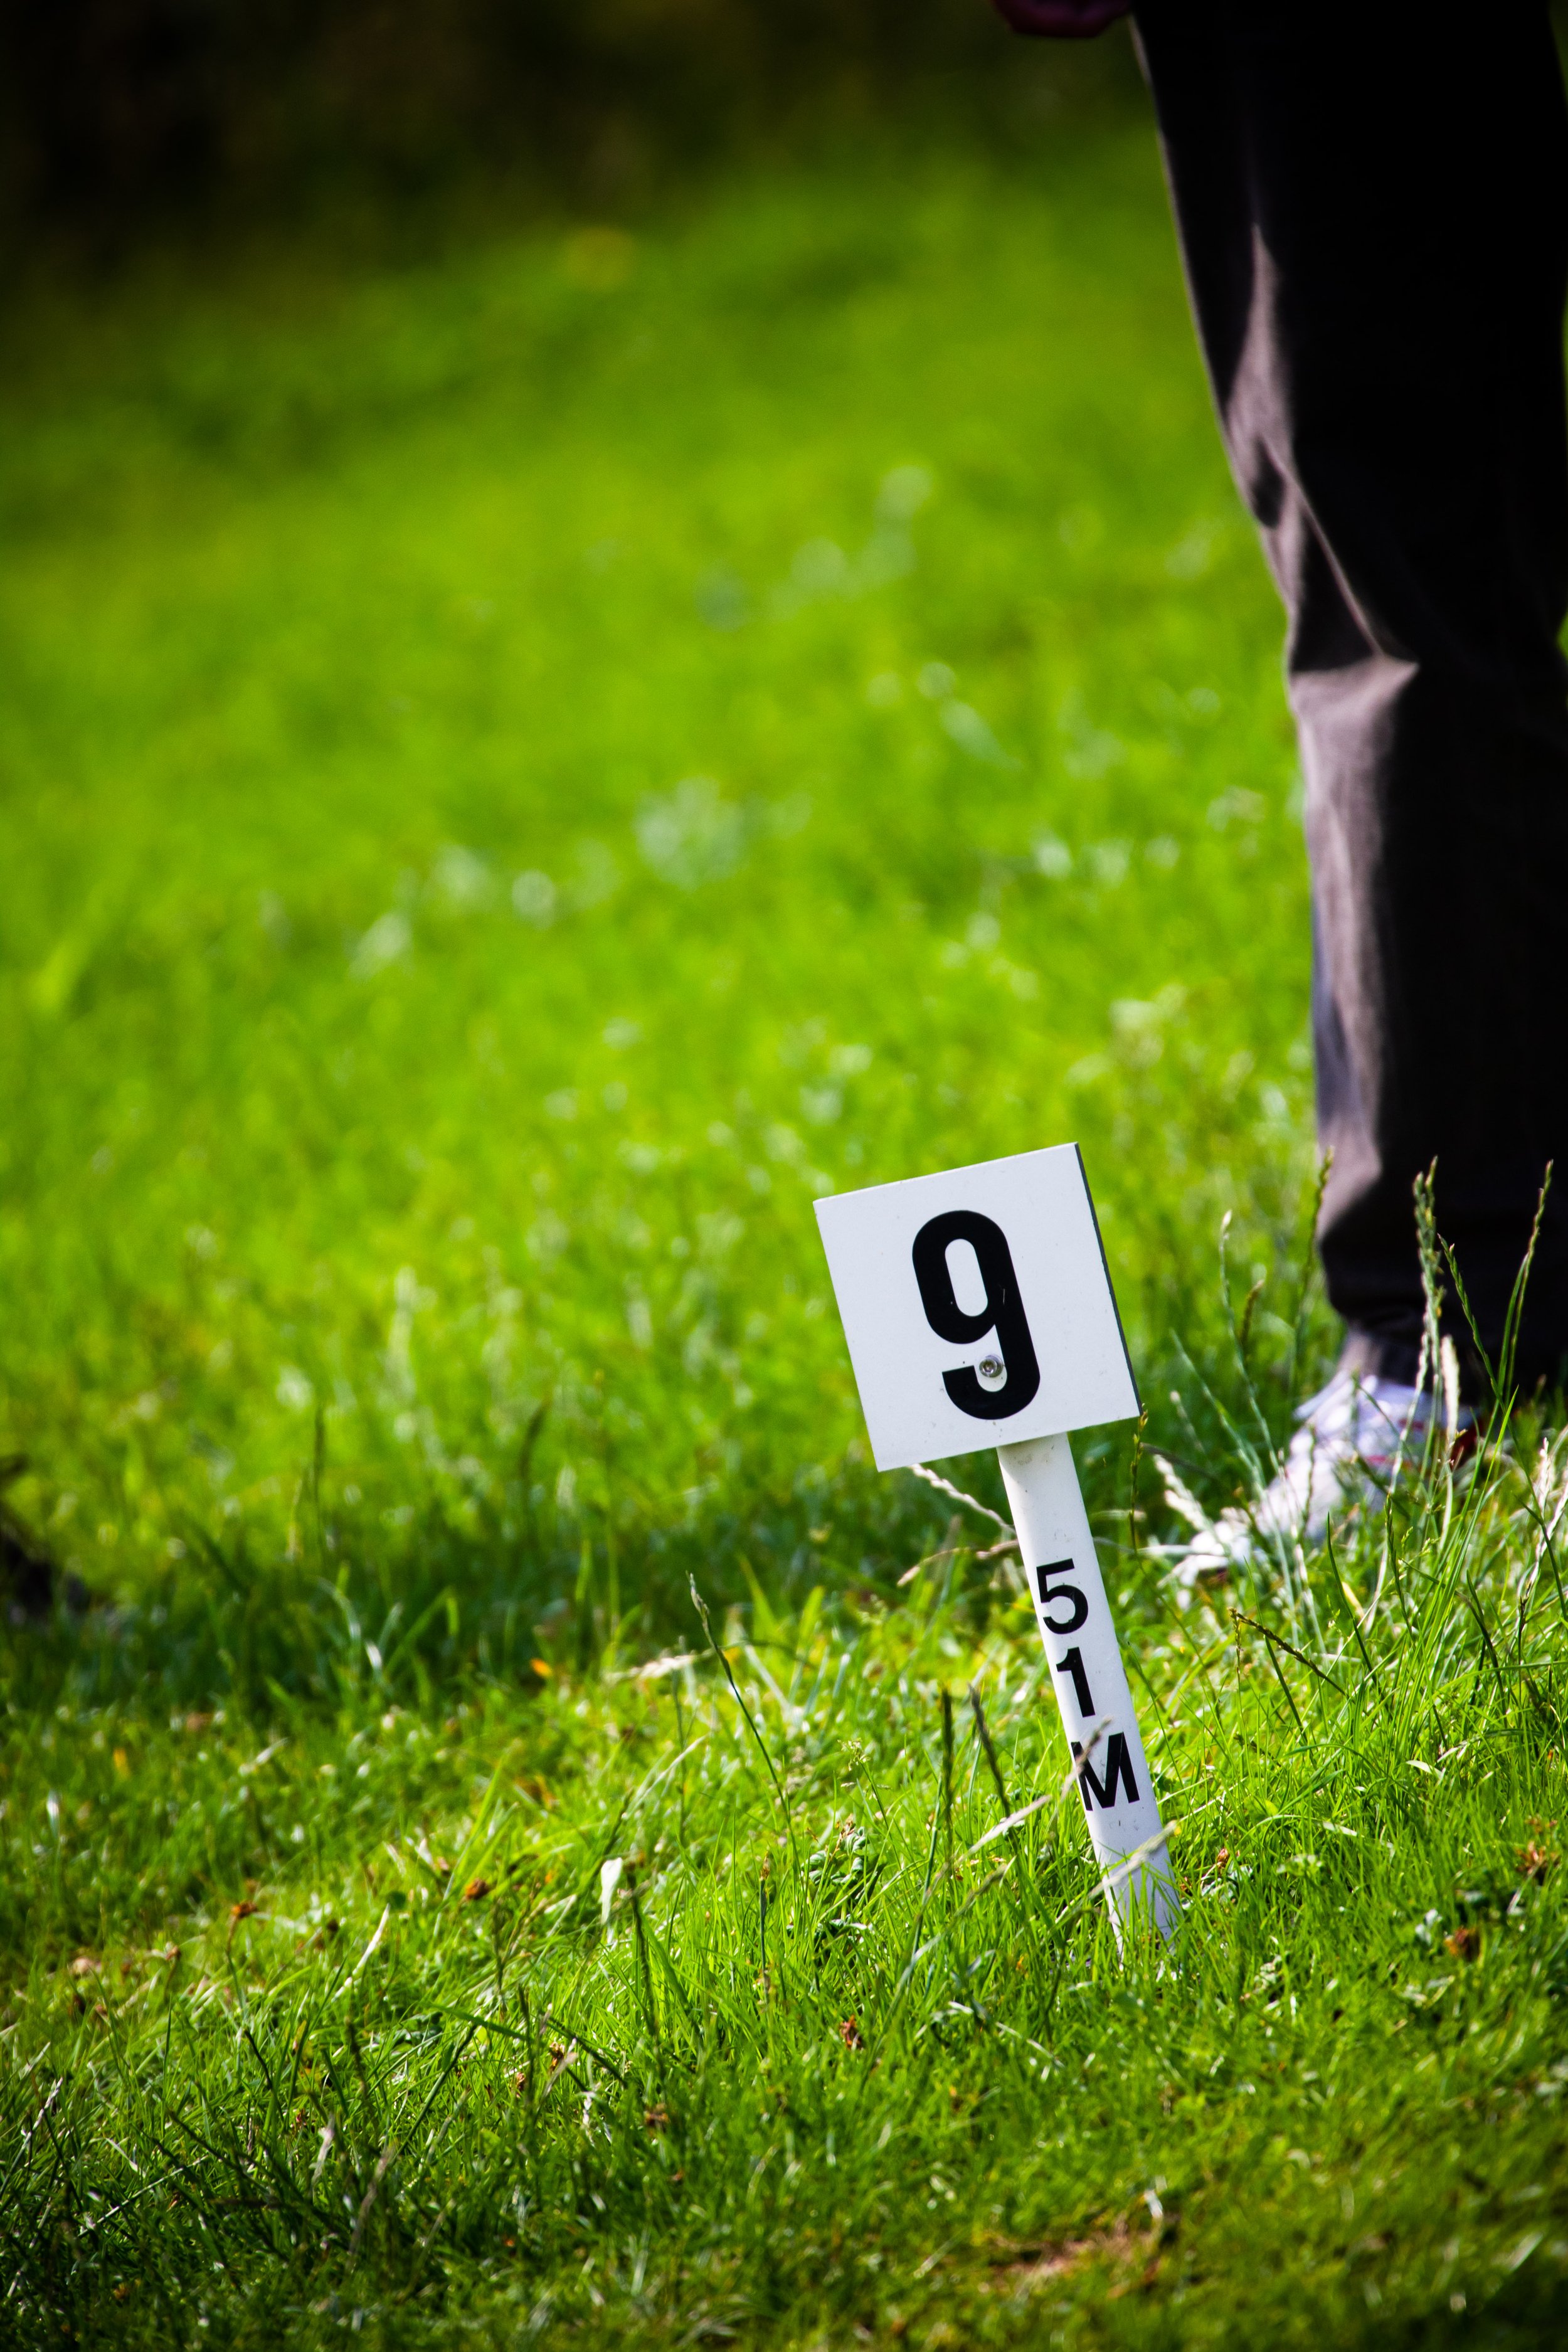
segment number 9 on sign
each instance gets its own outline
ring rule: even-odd
[[[938,1336],[956,1345],[970,1344],[994,1332],[1004,1377],[999,1387],[983,1387],[979,1371],[968,1366],[944,1370],[942,1381],[951,1401],[963,1412],[979,1420],[1007,1419],[1026,1408],[1041,1384],[1038,1363],[1006,1236],[994,1220],[974,1210],[956,1208],[929,1219],[915,1236],[910,1255],[926,1318]],[[970,1245],[984,1288],[983,1307],[968,1312],[958,1302],[948,1252],[958,1242]]]
[[[1139,1406],[1080,1157],[1069,1144],[822,1199],[816,1210],[877,1464],[886,1469],[1132,1416]]]

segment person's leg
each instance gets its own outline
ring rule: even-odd
[[[1568,938],[1568,688],[1556,636],[1568,605],[1568,430],[1563,415],[1563,311],[1568,272],[1568,122],[1545,5],[1502,0],[1462,43],[1447,38],[1420,8],[1372,0],[1350,16],[1303,1],[1147,0],[1137,15],[1194,305],[1231,460],[1289,609],[1287,667],[1305,773],[1314,919],[1314,1017],[1321,1139],[1335,1152],[1320,1237],[1330,1298],[1350,1327],[1350,1358],[1368,1373],[1413,1380],[1423,1315],[1411,1184],[1436,1157],[1439,1225],[1455,1248],[1486,1347],[1494,1357],[1547,1160],[1559,1167],[1526,1311],[1520,1373],[1555,1376],[1568,1349],[1568,1013],[1562,984]]]

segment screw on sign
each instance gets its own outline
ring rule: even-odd
[[[994,1444],[1096,1854],[1106,1874],[1117,1925],[1140,1911],[1169,1937],[1179,1915],[1164,1834],[1070,1450],[1070,1430],[1137,1416],[1140,1404],[1078,1147],[1067,1145],[819,1200],[816,1213],[878,1468],[912,1466]]]

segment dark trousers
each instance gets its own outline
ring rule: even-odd
[[[1147,0],[1137,14],[1195,316],[1231,463],[1288,609],[1287,676],[1302,751],[1314,920],[1313,1012],[1321,1143],[1334,1152],[1319,1237],[1330,1299],[1350,1327],[1351,1360],[1394,1379],[1413,1380],[1423,1318],[1412,1181],[1436,1158],[1438,1227],[1454,1247],[1484,1345],[1494,1359],[1548,1160],[1557,1171],[1526,1309],[1519,1366],[1525,1382],[1559,1376],[1568,1348],[1568,682],[1557,636],[1568,606],[1568,454],[1562,327],[1568,273],[1568,117],[1545,5],[1496,0],[1455,40],[1441,11],[1371,0],[1350,11],[1297,0]],[[1475,1385],[1462,1319],[1446,1316]]]

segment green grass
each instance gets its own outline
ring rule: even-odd
[[[1120,1430],[1078,1443],[1191,1907],[1175,1953],[1114,1952],[1071,1812],[1048,1807],[1005,1844],[963,1695],[978,1682],[1015,1804],[1060,1784],[1066,1759],[1027,1611],[962,1551],[900,1587],[949,1524],[928,1488],[871,1471],[814,1228],[812,1193],[1077,1137],[1093,1180],[1152,1426],[1211,1505],[1249,1475],[1225,1412],[1251,1411],[1213,1255],[1228,1208],[1261,1422],[1278,1436],[1332,1340],[1300,1276],[1309,1174],[1305,883],[1273,597],[1222,468],[1145,128],[1066,126],[1026,165],[905,147],[739,182],[641,231],[510,238],[379,278],[273,265],[218,293],[139,287],[14,324],[0,458],[0,758],[8,822],[0,889],[0,1441],[27,1463],[7,1495],[94,1604],[4,1639],[0,2311],[22,2342],[669,2340],[1503,2343],[1562,2330],[1568,2200],[1560,2158],[1568,1929],[1550,1854],[1561,1793],[1562,1612],[1514,1435],[1458,1499],[1439,1471],[1339,1560],[1368,1619],[1357,1636],[1330,1569],[1245,1596],[1333,1682],[1212,1613],[1174,1611],[1147,1549],[1163,1517]],[[690,1576],[711,1603],[757,1736],[700,1643]],[[942,1801],[941,1689],[958,1694],[953,1805]]]

